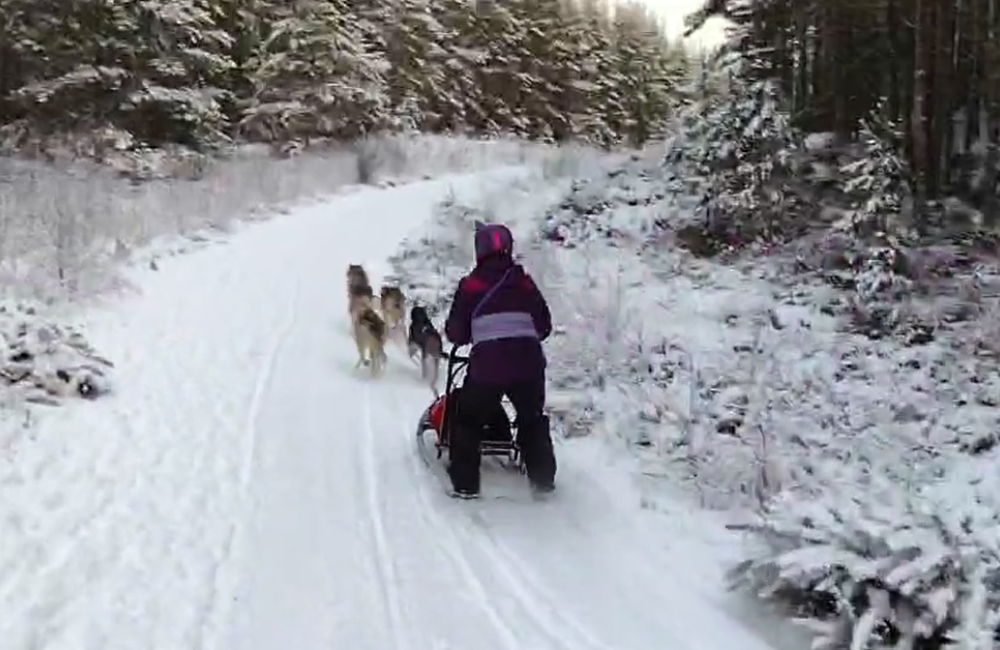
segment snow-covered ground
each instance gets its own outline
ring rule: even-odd
[[[566,435],[587,435],[611,449],[632,448],[644,475],[683,490],[701,505],[737,513],[737,524],[759,533],[749,538],[733,584],[802,607],[797,613],[830,620],[818,630],[830,648],[884,642],[885,622],[902,635],[903,647],[919,636],[937,644],[946,629],[966,648],[988,648],[1000,617],[1000,598],[991,586],[1000,583],[1000,490],[996,482],[997,364],[988,346],[997,297],[987,292],[975,308],[986,316],[971,323],[939,324],[933,341],[863,336],[852,327],[848,293],[792,270],[787,253],[799,253],[798,264],[815,262],[816,244],[806,242],[731,266],[697,259],[676,246],[669,236],[695,212],[660,150],[643,159],[606,161],[581,179],[537,173],[470,204],[452,200],[439,206],[436,221],[406,242],[392,262],[411,294],[434,306],[444,308],[458,277],[470,267],[472,222],[497,219],[514,225],[522,258],[547,293],[562,331],[549,346],[553,407]],[[653,508],[658,499],[653,480],[637,498]],[[929,310],[915,299],[898,307],[913,314]],[[883,282],[877,271],[857,278],[859,286]]]
[[[36,411],[31,424],[7,440],[0,468],[0,637],[4,650],[171,650],[372,649],[640,649],[727,647],[742,650],[798,648],[768,617],[724,589],[724,566],[737,558],[733,540],[711,516],[692,510],[685,499],[645,501],[628,456],[612,454],[594,439],[560,440],[560,493],[551,502],[450,500],[416,454],[413,428],[430,395],[401,351],[392,349],[388,374],[375,381],[353,371],[355,349],[349,337],[341,274],[349,263],[364,263],[376,278],[391,271],[385,261],[403,237],[418,231],[445,197],[467,203],[529,174],[521,167],[384,189],[366,189],[293,211],[289,216],[240,228],[228,238],[188,254],[130,268],[126,280],[138,291],[107,295],[75,317],[91,345],[114,363],[114,391],[99,398]],[[509,477],[489,471],[483,489],[514,494],[527,489]]]

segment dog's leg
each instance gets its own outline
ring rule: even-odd
[[[366,365],[366,351],[365,346],[363,342],[356,331],[354,336],[358,355],[358,360],[354,368],[359,368],[364,365]]]
[[[411,342],[408,345],[408,352],[409,358],[414,364],[419,365],[421,362],[417,360],[416,355],[421,352],[420,346],[415,343]]]
[[[380,370],[382,362],[380,351],[377,341],[373,339],[369,344],[369,354],[372,362],[371,369],[372,376],[374,377],[380,374]]]
[[[438,388],[439,370],[439,359],[434,356],[428,356],[429,368],[428,366],[427,373],[430,377],[428,382],[432,390],[435,394],[436,397],[439,392]]]
[[[371,358],[371,368],[372,376],[376,377],[381,374],[383,362],[383,355],[377,343],[373,341],[369,349],[369,353]]]

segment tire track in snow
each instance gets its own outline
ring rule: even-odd
[[[540,583],[521,568],[522,559],[503,548],[488,531],[479,512],[474,512],[469,516],[475,524],[474,528],[464,528],[463,535],[469,546],[479,551],[506,586],[506,590],[519,604],[536,626],[560,646],[567,649],[614,650],[598,640],[578,621],[563,615],[553,599],[544,595]],[[517,507],[534,508],[537,504],[525,504]]]
[[[372,423],[372,402],[370,385],[364,385],[364,427],[362,457],[362,463],[368,509],[367,523],[372,534],[375,551],[374,559],[380,580],[381,593],[387,612],[389,625],[394,647],[398,650],[405,650],[409,645],[404,629],[402,611],[398,590],[398,581],[384,522],[376,467],[375,433]]]
[[[435,505],[426,484],[420,480],[419,473],[424,471],[422,462],[413,457],[410,462],[415,474],[420,505],[424,520],[428,523],[428,528],[437,531],[437,540],[447,547],[449,556],[469,590],[499,636],[502,643],[509,650],[521,650],[524,646],[519,640],[514,628],[504,620],[503,616],[494,604],[485,586],[476,574],[463,548],[449,522],[435,526],[430,513],[434,512]]]
[[[592,650],[616,650],[593,635],[585,623],[569,613],[560,605],[556,596],[546,587],[537,573],[525,568],[525,563],[519,555],[500,539],[492,529],[483,512],[476,512],[469,517],[481,534],[478,538],[478,547],[503,574],[504,579],[523,600],[525,608],[540,622],[558,631],[561,638],[573,639],[572,646]],[[564,499],[562,503],[553,502],[525,505],[529,508],[555,508],[562,520],[567,519],[567,505]],[[579,526],[578,522],[572,521],[581,536],[587,537],[587,531]],[[561,439],[555,438],[554,442],[558,445],[564,444]]]
[[[197,647],[203,650],[219,646],[217,640],[207,641],[213,630],[220,633],[226,628],[225,623],[228,619],[230,606],[221,595],[234,592],[234,588],[226,588],[226,581],[236,584],[237,578],[233,576],[226,579],[226,569],[233,558],[242,527],[246,524],[249,505],[248,491],[256,464],[259,439],[257,420],[266,394],[272,383],[275,368],[281,352],[292,333],[298,320],[298,308],[301,291],[301,280],[296,280],[282,313],[286,316],[269,342],[255,378],[253,390],[242,426],[248,437],[239,473],[239,488],[243,506],[239,515],[233,517],[220,557],[212,572],[208,602],[201,624],[201,630]]]
[[[259,438],[257,421],[262,405],[264,396],[271,385],[276,364],[283,347],[290,337],[298,320],[298,306],[301,289],[301,280],[297,280],[283,312],[287,315],[274,339],[270,343],[265,355],[261,369],[257,375],[250,403],[244,423],[244,429],[249,435],[248,445],[244,457],[240,475],[240,485],[244,495],[249,487],[256,461]]]
[[[575,618],[564,614],[553,596],[547,593],[537,576],[521,567],[522,560],[492,535],[485,524],[480,522],[479,528],[486,539],[478,544],[478,548],[487,556],[503,575],[505,580],[539,625],[544,625],[561,639],[573,639],[564,643],[567,647],[584,648],[591,650],[616,650],[593,636],[581,622]],[[482,522],[482,518],[477,512],[472,519]]]
[[[594,637],[578,620],[562,615],[553,598],[544,595],[540,582],[518,567],[522,560],[498,543],[487,530],[480,514],[473,511],[471,517],[476,524],[474,529],[464,526],[458,526],[458,522],[446,522],[444,526],[434,526],[436,530],[447,529],[451,548],[450,555],[496,627],[497,621],[505,628],[512,641],[504,643],[510,647],[510,643],[520,645],[513,627],[506,623],[489,596],[482,581],[476,574],[467,549],[474,548],[480,552],[506,587],[504,591],[523,609],[538,631],[557,646],[568,649],[614,650]],[[414,468],[423,510],[429,513],[435,508],[423,478],[427,468],[418,459],[411,459],[411,467]],[[413,432],[404,427],[402,434],[408,438],[413,437]],[[536,504],[523,504],[528,509]],[[475,502],[464,505],[474,506]]]
[[[435,504],[432,495],[437,493],[429,488],[425,479],[427,469],[414,452],[410,457],[410,465],[421,504],[420,509],[429,529],[434,531],[438,540],[447,547],[449,557],[461,575],[467,587],[498,634],[503,645],[510,650],[522,650],[526,647],[524,642],[520,640],[516,630],[524,625],[520,621],[516,624],[509,623],[494,602],[496,597],[491,595],[482,579],[478,576],[465,544],[455,529],[459,522],[453,521],[440,521],[444,518],[436,514],[439,506]],[[556,645],[547,648],[561,647],[569,649],[577,646],[568,644],[539,617],[534,615],[524,600],[508,589],[515,601],[521,608],[526,610],[539,632]],[[410,440],[413,436],[413,432],[404,426],[402,430],[404,437]],[[470,539],[467,532],[464,539]]]

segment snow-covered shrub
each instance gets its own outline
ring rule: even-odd
[[[873,340],[892,335],[909,346],[927,344],[936,337],[939,323],[966,321],[981,308],[980,281],[974,265],[962,252],[946,246],[915,248],[904,245],[899,237],[884,233],[865,238],[838,226],[830,229],[813,233],[792,243],[775,256],[771,278],[788,286],[805,285],[820,282],[834,289],[834,293],[822,308],[824,312],[842,317],[844,331],[863,334]]]
[[[642,244],[658,238],[679,213],[694,208],[694,204],[684,204],[683,196],[677,197],[675,180],[662,166],[662,151],[654,150],[622,160],[608,158],[604,165],[592,167],[590,175],[574,178],[567,192],[552,205],[539,207],[546,210],[542,227],[542,239],[571,247],[587,241],[600,241],[612,246]]]
[[[756,550],[730,573],[734,587],[750,589],[761,597],[782,603],[811,624],[819,635],[814,647],[834,649],[946,647],[965,650],[992,648],[1000,629],[1000,514],[996,480],[957,475],[918,486],[898,484],[877,472],[854,477],[852,482],[818,484],[813,494],[786,493],[772,499],[755,523],[742,527],[757,534]]]
[[[856,330],[872,338],[880,338],[893,332],[905,321],[906,315],[903,311],[904,302],[910,295],[912,283],[904,274],[899,272],[901,254],[896,247],[886,246],[879,248],[870,248],[857,266],[857,271],[854,277],[852,294],[848,298],[850,305],[853,325]]]
[[[872,114],[861,121],[859,139],[864,151],[860,157],[843,165],[840,172],[846,180],[844,190],[852,199],[852,208],[847,217],[851,230],[859,236],[899,234],[904,230],[898,218],[905,202],[912,199],[912,188],[907,167],[899,148],[902,137],[897,126],[883,116],[879,106]]]
[[[41,316],[34,306],[3,301],[0,305],[0,389],[6,397],[14,397],[31,403],[58,404],[60,399],[70,397],[95,398],[109,391],[111,387],[110,372],[112,364],[98,355],[79,332],[72,328],[51,322]]]

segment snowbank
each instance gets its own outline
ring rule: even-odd
[[[75,397],[93,399],[111,390],[110,372],[112,364],[98,355],[87,342],[83,335],[71,327],[55,323],[43,317],[36,306],[6,301],[0,303],[0,399],[8,407],[14,402],[38,403],[56,406],[64,399]]]
[[[859,252],[840,283],[808,260],[819,248],[805,241],[725,266],[695,257],[678,245],[695,205],[673,167],[662,165],[662,152],[607,163],[603,170],[578,179],[540,177],[509,188],[478,206],[444,205],[433,229],[408,245],[395,261],[412,294],[441,307],[471,260],[471,220],[496,218],[514,224],[524,261],[548,294],[560,331],[548,345],[554,398],[565,432],[596,435],[637,450],[648,473],[682,481],[708,507],[750,509],[759,513],[745,563],[734,572],[734,584],[794,608],[799,616],[822,618],[825,643],[853,639],[856,648],[911,637],[935,643],[945,634],[962,635],[962,648],[986,648],[1000,618],[997,564],[999,493],[988,469],[996,466],[998,379],[995,354],[984,348],[989,319],[956,319],[951,328],[922,329],[924,308],[908,288],[916,282],[878,249]],[[982,315],[1000,313],[988,297],[979,296]]]

